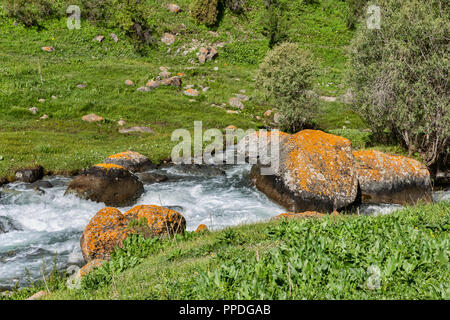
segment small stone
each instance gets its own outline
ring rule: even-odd
[[[122,134],[135,132],[146,133],[154,133],[154,130],[148,127],[139,126],[135,126],[135,127],[121,129],[120,128],[119,133],[124,133]]]
[[[104,118],[95,114],[89,114],[82,117],[82,120],[88,122],[99,122],[104,120]]]
[[[281,114],[278,112],[274,114],[274,122],[275,124],[279,124],[281,119]]]
[[[116,34],[112,33],[110,33],[110,35],[114,42],[117,43],[118,41],[118,36]]]
[[[217,50],[213,47],[209,46],[207,47],[201,47],[199,50],[198,58],[199,62],[203,64],[204,63],[207,61],[210,61],[214,59],[218,54]]]
[[[45,46],[41,48],[42,50],[47,52],[51,52],[55,51],[55,48],[51,46]]]
[[[177,13],[181,11],[181,8],[176,4],[170,3],[172,4],[168,4],[168,9],[170,12]]]
[[[270,117],[272,114],[272,110],[266,110],[268,111],[264,112],[264,116],[266,117]]]
[[[146,92],[150,91],[150,88],[146,86],[142,87],[141,87],[137,89],[137,91],[142,92]]]
[[[40,99],[38,101],[41,103],[43,103],[47,100],[43,99]]]
[[[98,35],[98,36],[93,39],[93,40],[98,42],[101,43],[104,39],[105,37],[102,35]]]
[[[166,79],[170,78],[171,74],[171,73],[167,71],[164,71],[160,73],[159,76],[161,79]]]
[[[177,76],[182,77],[186,76],[187,75],[181,72],[179,72],[178,71]]]
[[[146,85],[147,87],[152,88],[152,89],[157,88],[159,87],[161,83],[160,81],[150,80],[149,80]]]
[[[246,90],[245,89],[241,89],[240,92],[242,93],[246,93]]]
[[[196,90],[191,88],[189,88],[185,90],[184,93],[185,95],[190,96],[198,96],[199,94],[200,93]]]
[[[214,71],[218,71],[220,69],[218,67],[214,67],[213,69]]]
[[[167,79],[163,79],[161,82],[162,85],[167,85],[177,87],[181,87],[182,82],[180,77],[176,76],[174,76]]]
[[[125,80],[125,84],[129,86],[134,86],[135,85],[133,81],[129,80]]]
[[[79,84],[78,83],[77,88],[83,89],[84,88],[86,88],[86,84]]]
[[[168,69],[170,68],[163,66],[162,66],[159,68],[161,72],[168,72]]]
[[[233,110],[227,110],[227,113],[230,114],[237,114],[240,112]]]
[[[37,107],[32,107],[28,109],[32,114],[37,114],[38,110],[39,111]]]
[[[50,97],[53,99],[57,99],[57,96],[53,95]]]
[[[230,125],[225,128],[227,130],[236,130],[237,128],[237,127],[233,125]]]
[[[238,108],[242,110],[243,108],[244,110],[244,106],[240,99],[236,98],[232,97],[234,98],[230,98],[229,103],[230,106]]]
[[[176,40],[176,36],[170,33],[164,33],[161,39],[161,41],[165,43],[166,45],[170,45],[174,43]]]
[[[48,292],[44,291],[40,291],[38,292],[26,299],[27,300],[38,300],[42,298],[44,296],[48,294]]]
[[[236,94],[236,97],[241,101],[248,101],[249,99],[249,97],[245,95],[241,94]]]
[[[205,87],[201,90],[204,92],[206,92],[211,88],[209,87]]]
[[[185,88],[186,89],[194,88],[194,85],[190,84],[188,85],[186,85]]]
[[[46,114],[45,114],[39,118],[41,119],[39,120],[45,120],[49,118],[50,117]]]
[[[125,121],[121,119],[122,120],[120,120],[117,122],[119,126],[123,126],[127,123]]]

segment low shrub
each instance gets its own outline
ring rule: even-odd
[[[190,11],[191,15],[199,24],[203,24],[207,26],[211,26],[216,25],[219,12],[219,0],[194,0],[190,6]]]
[[[25,25],[29,27],[34,26],[41,26],[43,22],[47,19],[55,17],[62,13],[62,1],[42,0],[2,0],[3,8],[8,15],[9,16],[16,19],[16,21]]]

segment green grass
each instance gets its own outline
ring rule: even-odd
[[[243,88],[251,98],[255,90],[254,82],[258,65],[269,49],[267,40],[261,33],[261,19],[264,9],[263,0],[249,0],[246,13],[240,16],[226,11],[217,26],[210,29],[196,23],[188,14],[188,0],[177,1],[184,11],[175,15],[162,7],[160,2],[147,0],[152,12],[150,23],[155,26],[155,36],[158,40],[164,32],[178,32],[177,40],[168,53],[168,46],[160,42],[144,56],[136,53],[128,38],[121,30],[100,28],[82,20],[81,30],[67,30],[65,19],[45,21],[42,28],[27,28],[21,25],[15,26],[0,7],[0,77],[0,160],[0,175],[12,178],[16,169],[39,163],[49,172],[68,174],[102,161],[110,154],[130,149],[143,153],[157,163],[170,157],[171,148],[177,143],[169,140],[174,129],[183,128],[192,130],[194,120],[202,120],[204,128],[224,128],[231,124],[243,129],[263,127],[265,123],[256,120],[256,116],[262,117],[264,111],[275,108],[253,97],[245,103],[246,109],[238,115],[227,114],[225,109],[210,106],[225,103]],[[353,33],[345,27],[345,1],[328,0],[307,6],[301,2],[283,1],[290,22],[288,32],[290,39],[311,50],[322,68],[316,82],[316,93],[340,95],[345,91],[344,79],[346,59],[346,47]],[[210,90],[195,98],[185,96],[182,91],[175,88],[162,88],[146,93],[138,93],[135,89],[158,75],[160,66],[168,66],[173,73],[184,72],[183,84],[210,86]],[[322,130],[346,127],[361,130],[366,127],[359,117],[346,105],[334,103],[321,106],[317,114],[317,122]],[[195,50],[183,56],[183,51],[189,48],[193,40],[205,43],[224,43],[215,62],[198,65]],[[138,125],[149,126],[155,130],[155,134],[118,134],[118,119],[126,120],[128,126]],[[89,124],[82,121],[81,116],[95,112],[106,119],[103,123]],[[40,47],[53,45],[57,50],[51,53],[43,52]],[[119,42],[115,44],[109,36],[110,31],[119,35]],[[91,40],[100,33],[106,36],[102,43]],[[134,80],[136,87],[124,86],[125,79]],[[33,106],[40,110],[35,116],[28,109]],[[80,83],[86,83],[87,87],[81,90],[75,86]],[[38,120],[45,113],[50,119]],[[45,98],[43,104],[37,101]]]
[[[390,215],[377,217],[355,216],[326,217],[322,219],[306,219],[278,221],[233,227],[217,232],[196,234],[187,233],[174,239],[156,239],[128,238],[124,250],[118,250],[111,260],[85,278],[80,289],[67,289],[59,284],[46,299],[450,299],[449,235],[450,221],[450,202],[436,204],[421,205],[400,210]],[[369,289],[366,282],[373,275],[367,270],[379,270],[379,287]],[[20,298],[25,295],[19,290],[10,298]]]

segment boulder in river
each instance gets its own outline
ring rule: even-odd
[[[163,182],[168,180],[168,177],[165,175],[160,174],[156,173],[148,172],[143,172],[145,173],[141,173],[137,174],[137,175],[141,181],[145,184],[150,184]]]
[[[141,172],[155,167],[149,158],[137,152],[131,151],[130,150],[112,155],[105,159],[104,163],[115,164],[123,167],[133,172]]]
[[[112,251],[117,247],[123,247],[122,241],[128,237],[133,231],[127,228],[128,220],[119,210],[115,208],[108,207],[100,210],[96,214],[90,221],[84,230],[80,242],[81,250],[85,261],[89,262],[95,259],[109,259]]]
[[[36,166],[36,167],[20,169],[15,172],[15,176],[17,181],[24,182],[32,183],[36,181],[41,179],[44,175],[44,168],[41,166]]]
[[[123,214],[116,208],[109,207],[101,209],[90,221],[84,230],[80,242],[81,248],[84,259],[89,263],[97,259],[104,260],[108,260],[116,247],[123,247],[123,241],[129,236],[133,234],[138,234],[145,237],[166,236],[170,236],[184,232],[186,223],[185,218],[179,213],[173,210],[155,205],[138,205]]]
[[[125,206],[132,205],[141,195],[144,191],[142,182],[132,173],[125,168],[115,164],[106,164],[105,163],[95,165],[85,172],[75,178],[69,185],[65,194],[74,194],[81,198],[104,203],[109,206]]]
[[[413,159],[402,156],[392,155],[373,150],[363,150],[354,152],[359,183],[361,190],[362,202],[367,203],[392,203],[404,205],[411,205],[415,204],[419,201],[432,202],[430,173],[424,165]]]
[[[316,130],[303,130],[284,139],[280,147],[279,167],[274,170],[272,175],[261,175],[261,165],[253,165],[251,172],[251,181],[260,191],[292,212],[316,211],[323,212],[330,212],[347,207],[356,201],[358,190],[358,183],[351,142],[347,139]]]

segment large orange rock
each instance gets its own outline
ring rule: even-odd
[[[105,261],[106,260],[98,259],[94,259],[89,262],[80,269],[78,274],[79,278],[81,278],[85,276],[94,270],[94,269],[99,268],[102,266]]]
[[[432,202],[430,174],[426,167],[418,161],[406,157],[387,154],[378,151],[370,150],[354,151],[358,176],[362,197],[362,201],[368,203],[381,203],[414,204],[421,200],[427,202]]]
[[[80,241],[81,249],[84,259],[89,262],[95,259],[109,259],[112,251],[117,247],[122,247],[122,241],[135,231],[128,228],[128,219],[116,208],[107,207],[98,211],[94,217],[90,220],[83,233]]]
[[[104,163],[115,164],[123,167],[133,172],[140,172],[144,171],[148,169],[154,168],[154,166],[150,160],[145,156],[137,152],[132,151],[128,150],[128,151],[112,155],[105,159]]]
[[[284,139],[281,145],[279,164],[278,169],[271,175],[261,175],[262,166],[254,165],[251,172],[251,181],[262,192],[291,211],[296,212],[312,211],[329,212],[346,207],[354,203],[357,197],[358,183],[351,142],[347,139],[315,130],[303,130]]]
[[[204,224],[200,224],[195,231],[195,233],[198,233],[205,232],[209,231],[208,227]]]
[[[137,205],[124,214],[128,220],[138,220],[145,218],[147,222],[146,228],[135,228],[140,232],[142,232],[144,236],[170,236],[184,232],[186,225],[186,220],[181,214],[176,211],[163,207],[155,205]]]
[[[97,164],[85,172],[78,176],[69,184],[65,194],[74,194],[81,198],[104,203],[108,206],[123,206],[132,205],[140,196],[145,191],[142,182],[133,174],[124,167],[114,164]]]

